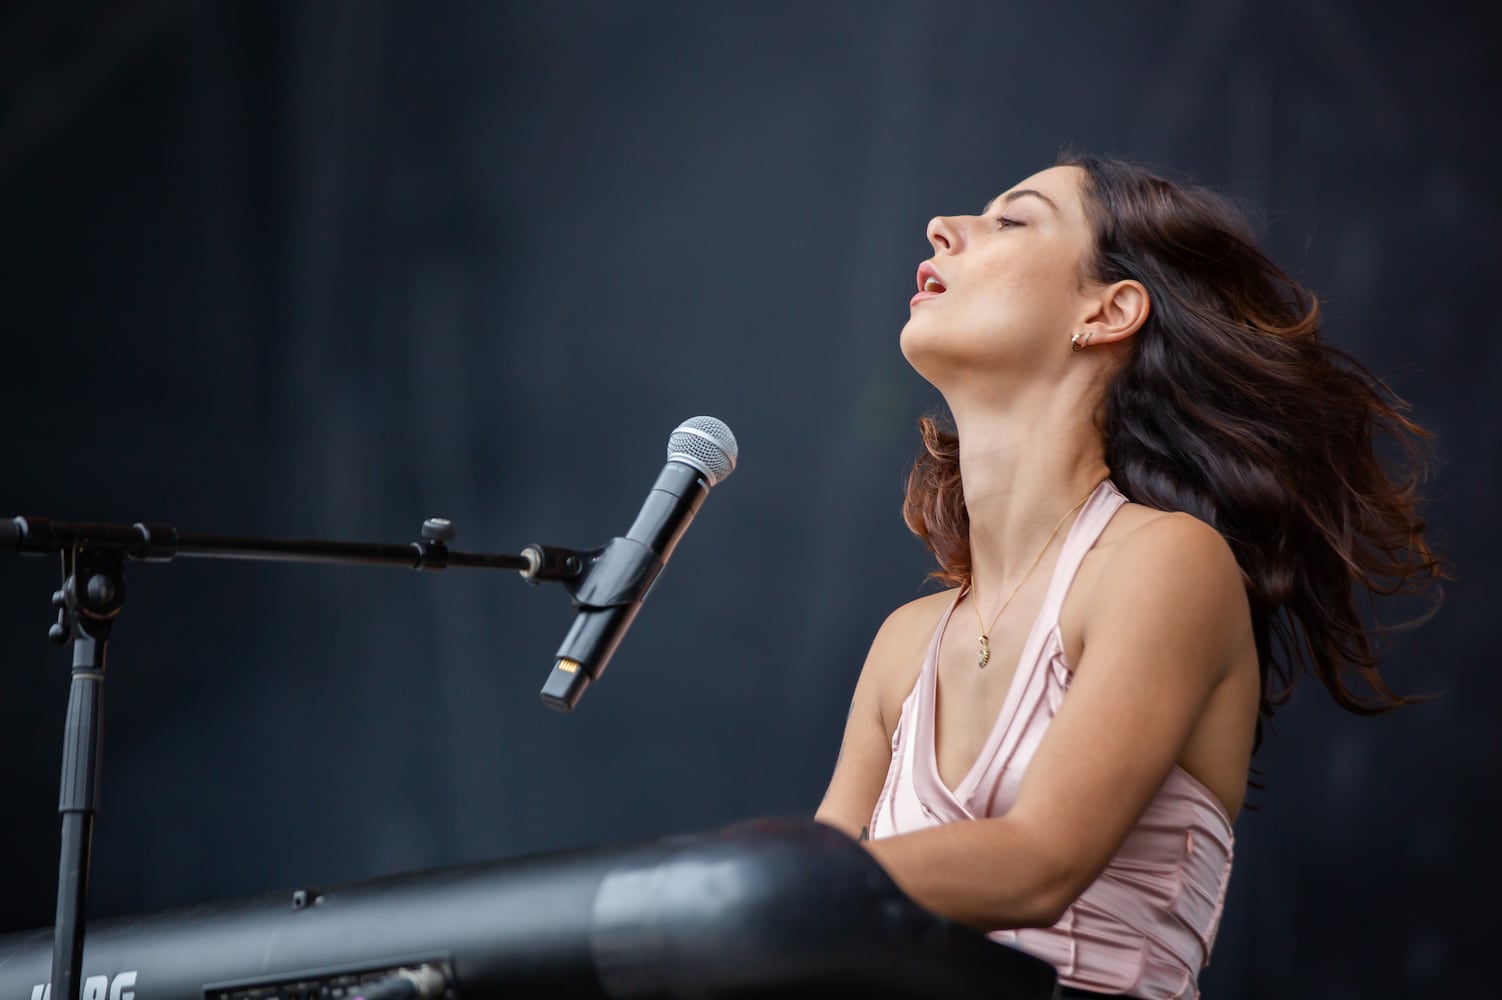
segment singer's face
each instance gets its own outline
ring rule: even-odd
[[[1074,167],[1054,167],[1031,176],[991,201],[980,215],[938,216],[928,224],[927,235],[934,253],[920,268],[910,316],[900,338],[903,352],[915,369],[946,393],[953,387],[996,385],[997,374],[1044,375],[1050,367],[1068,362],[1070,337],[1090,308],[1080,265],[1091,251],[1093,238],[1080,189],[1083,172]]]

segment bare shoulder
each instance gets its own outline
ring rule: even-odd
[[[885,634],[895,637],[907,636],[914,631],[932,630],[954,597],[955,588],[947,589],[920,597],[901,605],[889,614],[877,636]]]
[[[1149,513],[1124,533],[1113,555],[1125,565],[1140,566],[1145,569],[1172,569],[1192,577],[1199,583],[1215,581],[1240,587],[1243,578],[1233,552],[1224,537],[1212,526],[1188,513],[1155,511],[1149,508],[1138,508]]]
[[[947,589],[908,602],[895,609],[883,623],[873,642],[871,652],[871,665],[884,673],[895,670],[900,672],[902,664],[910,659],[910,654],[916,650],[920,659],[940,619],[954,598],[955,589]],[[912,673],[916,674],[919,662],[912,662]]]
[[[915,599],[896,608],[884,621],[871,645],[864,670],[877,693],[884,725],[889,735],[895,725],[903,701],[912,688],[938,622],[956,595],[952,588]]]
[[[1102,615],[1115,610],[1135,617],[1157,609],[1186,623],[1193,620],[1224,623],[1228,640],[1248,616],[1243,574],[1227,541],[1214,527],[1187,513],[1161,511],[1131,503],[1121,510],[1111,528],[1109,544],[1101,546],[1099,562],[1092,576],[1090,606]]]
[[[1223,573],[1229,570],[1239,577],[1233,553],[1223,536],[1211,525],[1185,512],[1167,512],[1129,502],[1115,518],[1121,525],[1112,524],[1110,551],[1113,560],[1150,561],[1156,558],[1190,558],[1195,566],[1208,571]]]

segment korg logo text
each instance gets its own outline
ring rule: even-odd
[[[88,977],[84,981],[80,1000],[134,1000],[137,971],[133,970],[117,974],[112,983],[109,977],[104,975]],[[31,1000],[51,1000],[51,983],[34,985],[31,995]]]

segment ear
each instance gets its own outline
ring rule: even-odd
[[[1150,314],[1151,300],[1144,286],[1136,280],[1124,280],[1102,287],[1091,299],[1091,310],[1082,323],[1083,331],[1088,334],[1088,344],[1095,346],[1122,341],[1134,334],[1145,322]]]

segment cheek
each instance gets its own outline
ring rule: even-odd
[[[963,330],[967,337],[997,338],[1009,341],[1025,338],[1055,309],[1055,291],[1048,279],[1038,269],[1020,265],[994,269],[987,273],[985,283],[950,304],[952,317],[956,321],[957,333]]]
[[[998,275],[992,300],[997,310],[998,319],[1013,327],[1012,334],[1030,337],[1035,334],[1051,334],[1071,324],[1078,304],[1074,274],[1066,264],[1047,259],[1040,259],[1015,266]]]

